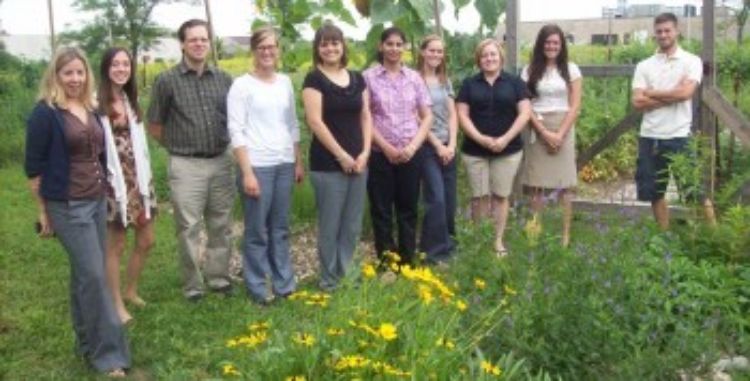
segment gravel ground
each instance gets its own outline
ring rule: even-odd
[[[316,250],[316,232],[314,226],[310,225],[292,227],[291,241],[293,267],[298,281],[303,281],[316,276],[318,272],[319,265]],[[242,234],[244,226],[243,222],[235,222],[232,228],[232,242],[234,242],[232,256],[230,260],[230,271],[235,281],[241,282],[242,261],[240,251],[240,247],[242,239]],[[370,256],[375,254],[372,242],[361,240],[358,249],[358,253]],[[203,263],[204,259],[204,251],[200,252],[200,262]],[[202,246],[205,247],[205,232],[202,235]]]

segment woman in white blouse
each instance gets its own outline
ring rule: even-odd
[[[243,243],[243,276],[251,300],[262,305],[268,304],[277,296],[285,297],[294,292],[296,285],[290,257],[289,232],[289,213],[293,184],[302,181],[304,172],[299,149],[299,130],[295,109],[295,100],[291,81],[287,75],[276,72],[279,55],[279,43],[277,33],[269,26],[254,31],[250,41],[254,66],[251,72],[235,79],[227,98],[228,124],[232,147],[239,169],[238,184],[243,200],[245,225]],[[271,294],[268,288],[266,278],[269,274],[271,278]]]
[[[570,228],[572,216],[571,190],[576,186],[577,178],[575,159],[574,125],[578,116],[582,90],[582,77],[578,66],[568,60],[566,41],[563,32],[558,25],[551,24],[543,27],[539,32],[532,53],[530,63],[522,70],[522,77],[526,82],[532,98],[532,106],[534,113],[530,121],[532,133],[526,148],[526,155],[522,178],[523,183],[532,198],[531,204],[534,215],[534,221],[539,221],[538,214],[543,207],[545,193],[555,194],[563,210],[562,246],[568,246],[570,239]]]

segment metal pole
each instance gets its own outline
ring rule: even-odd
[[[207,19],[209,26],[209,33],[212,37],[211,42],[211,46],[214,66],[218,64],[218,60],[217,43],[216,45],[217,38],[214,32],[212,19],[211,15],[210,4],[210,0],[204,0],[205,10]]]
[[[49,20],[50,40],[51,54],[54,55],[56,48],[56,43],[54,23],[54,17],[53,13],[52,0],[47,0],[48,16]]]

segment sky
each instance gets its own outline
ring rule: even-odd
[[[520,0],[520,21],[590,18],[600,17],[602,8],[616,6],[616,0]],[[0,28],[11,34],[49,34],[48,19],[46,8],[47,0],[3,0],[0,4]],[[216,34],[220,36],[239,36],[248,34],[254,15],[254,0],[211,0],[211,11]],[[204,5],[190,6],[184,3],[157,6],[154,10],[154,20],[166,28],[175,29],[185,20],[192,18],[206,18]],[[77,12],[71,5],[74,0],[52,0],[56,32],[78,28],[82,23],[91,18],[91,14]],[[478,15],[472,6],[464,8],[459,16],[460,24],[453,16],[451,1],[446,1],[449,5],[442,17],[445,27],[450,30],[456,30],[456,25],[459,25],[458,31],[469,32],[476,30],[478,23]],[[367,20],[359,19],[357,13],[352,8],[352,12],[358,19],[358,27],[348,27],[341,25],[347,35],[360,39],[365,37],[368,26]],[[690,4],[700,6],[702,0],[630,0],[628,4],[657,3],[672,5]],[[732,4],[738,0],[728,0]],[[722,0],[715,0],[720,4]]]

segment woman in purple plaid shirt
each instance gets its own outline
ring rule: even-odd
[[[403,262],[412,262],[416,248],[416,225],[420,185],[421,161],[424,155],[422,145],[432,124],[431,101],[428,90],[419,73],[406,67],[402,61],[403,48],[406,39],[404,33],[395,26],[382,31],[378,52],[379,64],[363,72],[370,94],[370,105],[373,121],[373,147],[369,165],[369,174],[367,186],[377,254],[381,257],[385,251],[398,252]],[[398,232],[398,245],[394,241],[392,234],[393,209],[395,209]]]

